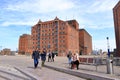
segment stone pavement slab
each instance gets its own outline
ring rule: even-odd
[[[117,76],[113,74],[113,75],[108,74],[101,72],[103,73],[94,71],[90,70],[86,70],[89,68],[91,67],[88,67],[89,65],[84,66],[84,68],[88,68],[85,70],[84,70],[79,67],[80,69],[79,70],[73,69],[71,71],[70,67],[67,62],[68,61],[66,57],[56,57],[55,60],[55,62],[47,62],[45,63],[45,67],[59,71],[70,74],[76,76],[84,78],[87,78],[85,79],[90,78],[96,80],[120,80],[120,76]],[[101,70],[102,72],[102,67]],[[105,70],[104,68],[103,70]]]
[[[39,62],[38,68],[34,69],[33,60],[31,57],[32,56],[22,56],[24,55],[20,56],[19,55],[17,56],[0,56],[0,65],[3,66],[3,69],[5,65],[9,65],[4,69],[8,69],[5,71],[7,71],[11,70],[10,72],[12,73],[10,74],[4,74],[2,71],[0,74],[1,75],[3,76],[0,76],[0,80],[22,80],[18,77],[17,78],[14,76],[13,75],[13,78],[12,78],[5,76],[7,75],[12,77],[11,74],[15,72],[21,75],[24,75],[21,77],[26,76],[28,76],[26,77],[30,79],[21,79],[24,80],[87,80],[79,77],[75,77],[77,76],[67,74],[62,72],[55,71],[55,70],[44,67],[43,66],[41,70],[40,65],[40,64]],[[6,68],[9,66],[11,68]],[[15,75],[17,74],[13,74]],[[18,76],[20,75],[16,75]]]
[[[82,64],[79,64],[83,66],[79,66],[80,69],[79,70],[73,69],[71,71],[70,66],[68,65],[68,61],[66,57],[55,57],[55,62],[47,62],[46,60],[45,65],[46,67],[44,67],[42,69],[40,69],[40,64],[37,69],[34,69],[34,67],[33,67],[33,60],[31,59],[31,56],[0,56],[0,66],[3,66],[1,67],[0,80],[14,80],[15,79],[15,80],[21,80],[20,77],[24,77],[22,78],[23,80],[74,80],[73,78],[75,78],[75,80],[85,80],[83,78],[87,79],[86,78],[90,78],[95,80],[120,80],[120,76],[116,76],[116,74],[115,75],[113,74],[113,75],[106,74],[105,72],[99,72],[99,71],[95,71],[95,69],[93,69],[94,67],[91,67],[91,65],[82,65]],[[105,69],[103,69],[104,67],[101,66],[101,68],[100,67],[101,71],[104,71]],[[66,74],[64,74],[64,73],[70,74],[70,75],[66,75]],[[119,73],[119,67],[118,67],[118,73]],[[18,75],[15,74],[13,73],[17,73]],[[7,67],[4,69],[4,67]],[[57,70],[57,71],[54,71],[54,70]],[[60,71],[60,72],[57,72],[57,71]],[[64,73],[61,73],[61,72],[64,72]],[[12,76],[12,77],[9,77],[9,76]],[[3,65],[4,63],[5,65]],[[8,66],[7,64],[9,64]],[[3,72],[2,70],[4,70]],[[8,75],[8,77],[6,75]],[[72,75],[71,77],[70,75]],[[76,78],[75,76],[77,76]],[[13,65],[11,66],[11,65]],[[48,67],[46,68],[46,67]],[[89,70],[89,69],[91,69]],[[9,73],[11,73],[9,74]],[[65,76],[63,77],[63,76]],[[26,78],[28,78],[26,79]],[[98,67],[99,68],[99,67]],[[48,68],[48,69],[47,68]],[[117,69],[117,68],[116,68]],[[15,75],[15,76],[14,76]],[[16,76],[17,76],[17,77]],[[52,77],[52,78],[51,78]],[[24,79],[23,79],[24,78]],[[32,79],[31,79],[32,78]]]
[[[8,65],[0,64],[0,80],[39,80],[36,78],[34,78],[34,76],[28,72],[26,72],[17,67],[12,67],[14,66]]]

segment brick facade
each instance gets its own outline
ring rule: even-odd
[[[90,55],[92,52],[92,38],[90,34],[84,29],[79,29],[79,46],[80,54],[83,55]]]
[[[79,48],[78,29],[79,26],[76,20],[68,21],[63,21],[57,18],[57,16],[54,20],[43,22],[39,21],[37,24],[32,27],[32,34],[33,44],[33,48],[34,50],[37,46],[41,52],[44,49],[48,50],[46,51],[49,52],[53,51],[54,53],[58,53],[59,56],[65,56],[67,51],[71,51],[72,53],[77,52],[79,52]]]
[[[116,48],[117,52],[116,50],[116,56],[119,57],[120,57],[120,0],[114,8],[113,8],[114,22],[115,33],[116,41]]]
[[[31,54],[32,52],[32,44],[31,35],[27,34],[22,34],[24,35],[20,36],[19,41],[19,46],[18,53],[21,54]]]
[[[75,52],[80,53],[81,50],[84,50],[84,53],[85,55],[92,52],[92,39],[90,35],[84,30],[79,30],[79,25],[77,21],[75,20],[71,20],[65,21],[61,20],[56,17],[54,20],[42,22],[41,20],[37,21],[39,22],[33,26],[32,25],[31,32],[31,37],[30,35],[22,34],[24,35],[20,36],[19,43],[19,53],[25,54],[27,52],[32,53],[33,49],[34,51],[36,47],[37,48],[41,51],[39,52],[42,52],[44,48],[45,50],[46,48],[47,52],[53,52],[57,54],[59,55],[57,56],[66,56],[69,50],[70,51],[74,54],[74,53],[77,53]],[[82,46],[86,46],[86,51],[85,53],[85,49],[81,49],[80,47],[80,43]],[[84,36],[82,37],[79,36]],[[28,47],[29,44],[29,49]],[[82,32],[84,33],[81,33]]]

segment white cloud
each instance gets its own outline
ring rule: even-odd
[[[74,7],[74,5],[71,1],[67,0],[34,0],[32,1],[25,1],[21,3],[20,2],[13,5],[14,4],[9,4],[6,9],[15,11],[28,12],[40,13],[44,13],[56,11],[60,11],[70,9]]]
[[[110,25],[100,27],[99,25],[91,25],[91,24],[95,24],[94,23],[93,21],[89,19],[84,17],[85,18],[82,18],[82,14],[86,13],[84,12],[90,13],[104,12],[105,11],[112,10],[113,6],[117,3],[118,0],[96,0],[92,3],[91,1],[87,6],[85,5],[81,3],[83,2],[77,2],[82,5],[76,5],[77,3],[71,1],[73,0],[33,0],[35,1],[31,0],[24,0],[26,1],[14,3],[14,6],[13,4],[9,4],[6,9],[8,10],[24,12],[29,12],[25,14],[27,15],[29,13],[33,14],[31,15],[33,16],[28,16],[24,18],[28,20],[26,23],[25,22],[23,18],[21,23],[21,20],[19,21],[7,22],[3,23],[4,26],[6,26],[14,24],[19,25],[17,24],[27,25],[25,24],[30,25],[33,25],[33,22],[29,19],[28,18],[36,16],[35,17],[42,17],[39,19],[44,20],[42,19],[48,20],[52,17],[53,20],[55,16],[57,16],[61,19],[65,20],[66,16],[68,18],[74,19],[70,17],[73,16],[74,16],[76,20],[77,18],[77,20],[82,28],[85,27],[96,29],[108,28],[109,26]],[[81,24],[83,24],[90,24],[90,25],[91,26],[87,25],[88,26],[84,25]],[[43,13],[39,15],[34,14],[37,13]],[[48,14],[50,15],[46,17],[46,15],[44,14]],[[53,12],[51,13],[49,14],[49,12]],[[37,18],[35,19],[39,20]],[[84,7],[82,6],[84,5]],[[81,12],[82,10],[83,12]],[[19,16],[18,14],[17,16]],[[68,10],[70,11],[67,11]]]
[[[0,25],[2,26],[6,26],[15,25],[13,26],[18,25],[24,25],[31,26],[36,24],[37,23],[32,21],[26,22],[21,21],[17,22],[18,21],[12,22],[6,22],[8,21],[4,22]]]
[[[86,8],[87,9],[86,12],[88,13],[92,13],[105,12],[111,10],[111,12],[113,8],[118,1],[119,0],[96,0],[95,2],[88,6],[90,7]]]
[[[0,14],[1,17],[3,17],[3,19],[0,19],[0,26],[9,26],[11,25],[16,26],[23,25],[32,26],[36,24],[38,22],[39,18],[43,21],[54,19],[56,15],[57,16],[62,20],[76,19],[78,21],[80,28],[95,29],[100,29],[109,28],[113,27],[113,23],[108,20],[112,20],[111,17],[112,15],[108,12],[112,13],[112,9],[118,1],[119,0],[90,0],[92,1],[86,0],[88,1],[84,0],[22,0],[22,1],[20,0],[16,2],[12,2],[13,0],[7,5],[5,5],[3,10],[0,10],[4,13],[2,14]],[[95,40],[99,38],[95,36],[91,36],[93,37],[93,46],[94,48],[94,44],[97,49],[102,49],[106,51],[107,49],[107,44],[106,40]],[[20,32],[14,32],[12,28],[10,26],[8,30],[7,29],[9,27],[4,27],[5,29],[1,29],[1,31],[6,31],[6,34],[5,36],[9,35],[20,34],[26,32],[27,32],[27,28],[21,30],[21,26],[20,28]],[[112,49],[115,48],[115,40],[110,40],[110,46]],[[101,33],[92,33],[95,34],[101,35],[100,37],[99,35],[100,39],[101,39],[102,36],[105,36],[100,34]],[[11,42],[7,44],[5,45],[11,45],[13,40],[9,40]],[[11,32],[12,31],[12,33],[11,34],[7,33],[7,32]],[[103,16],[102,16],[100,12],[102,12]],[[17,42],[17,40],[13,42],[13,43]],[[106,33],[109,34],[114,34],[112,33]],[[106,16],[108,16],[108,17],[106,20]],[[12,37],[12,39],[13,39],[16,37]],[[0,39],[4,41],[5,39]],[[105,19],[101,18],[104,17]],[[2,3],[3,5],[5,4],[3,3]],[[14,45],[13,45],[14,47],[16,46]],[[110,14],[110,19],[109,17]],[[105,25],[100,25],[103,24]],[[8,42],[8,39],[5,40],[7,40]],[[98,21],[97,19],[98,17]],[[15,26],[14,28],[16,28]],[[17,28],[19,28],[18,26]],[[4,43],[6,43],[5,41]],[[11,4],[12,3],[14,4]],[[94,14],[95,13],[97,14]],[[106,14],[107,13],[109,14]],[[107,15],[104,15],[105,14]],[[10,37],[11,39],[11,36]]]
[[[97,30],[109,28],[113,28],[113,25],[108,24],[104,24],[98,25],[92,24],[94,25],[82,25],[86,28],[97,29]]]

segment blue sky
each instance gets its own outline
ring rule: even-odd
[[[93,49],[97,50],[99,49],[103,49],[101,50],[106,51],[107,49],[107,42],[106,37],[109,37],[110,49],[111,50],[115,48],[116,47],[115,42],[114,24],[113,19],[113,12],[112,10],[119,0],[0,0],[0,49],[6,48],[10,48],[12,50],[16,50],[18,47],[19,36],[25,33],[31,34],[31,27],[38,22],[39,19],[43,20],[41,21],[46,21],[54,19],[56,16],[60,19],[65,21],[68,20],[75,19],[77,20],[79,24],[79,28],[84,28],[92,37]]]

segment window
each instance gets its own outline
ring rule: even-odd
[[[54,33],[51,34],[54,35]]]
[[[54,44],[54,41],[51,42]]]
[[[64,40],[62,40],[62,43],[64,43]]]
[[[56,40],[55,38],[55,42],[58,42],[57,38]]]

